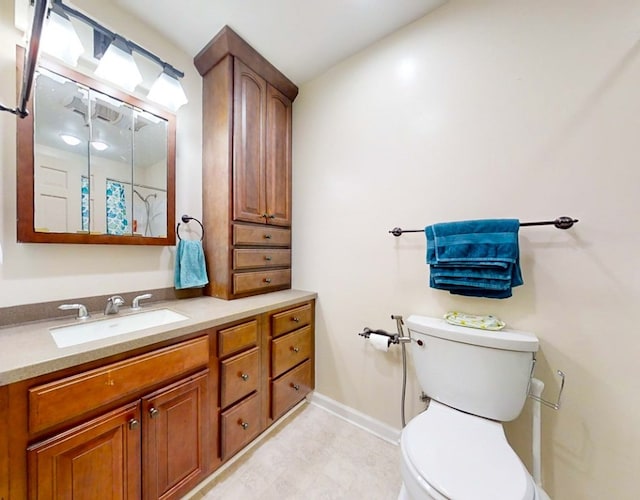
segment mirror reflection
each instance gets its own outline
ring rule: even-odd
[[[167,120],[40,67],[36,76],[33,105],[34,129],[34,231],[40,233],[71,233],[126,236],[167,237],[167,141],[168,127]]]

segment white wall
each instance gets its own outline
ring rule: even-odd
[[[545,487],[554,499],[637,499],[637,473],[640,468],[640,342],[634,311],[640,301],[638,190],[640,181],[640,2],[627,0],[453,0],[440,9],[303,85],[294,106],[294,286],[319,292],[317,334],[317,391],[399,428],[401,369],[399,350],[386,354],[375,351],[357,333],[365,326],[395,330],[390,313],[440,316],[448,310],[496,314],[512,327],[536,332],[542,344],[536,376],[547,384],[546,397],[554,400],[558,386],[554,371],[561,368],[568,375],[562,410],[543,409],[543,463]],[[517,217],[524,221],[552,219],[563,214],[581,219],[573,229],[564,232],[551,227],[521,229],[520,237],[524,282],[507,301],[464,298],[429,289],[424,236],[410,233],[397,239],[386,232],[395,226],[417,230],[432,222],[478,218]],[[509,438],[528,464],[529,411],[507,429]],[[411,416],[418,411],[417,388],[411,373],[408,408]]]
[[[81,245],[16,244],[16,154],[15,131],[17,118],[9,113],[0,113],[0,129],[2,138],[0,144],[0,244],[4,257],[0,267],[0,307],[69,298],[172,286],[174,249],[169,247]],[[182,83],[190,102],[177,113],[176,214],[186,213],[201,218],[201,78],[193,66],[192,58],[168,42],[166,38],[145,25],[138,19],[120,10],[111,3],[97,0],[76,0],[73,5],[104,25],[143,46],[185,73]],[[14,0],[0,0],[0,71],[3,76],[0,82],[0,103],[9,106],[16,106],[15,45],[21,42],[22,33],[14,28]]]

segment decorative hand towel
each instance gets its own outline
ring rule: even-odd
[[[175,289],[195,288],[199,288],[203,287],[209,282],[206,270],[204,254],[201,241],[197,240],[181,240],[177,244],[174,279]]]
[[[511,288],[523,284],[519,263],[519,252],[518,241],[519,221],[515,219],[487,219],[434,224],[425,228],[427,243],[427,262],[430,266],[430,284],[432,288],[447,290],[453,294],[493,298],[506,298],[512,295]]]

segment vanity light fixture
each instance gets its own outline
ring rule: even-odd
[[[41,42],[43,51],[61,60],[71,66],[75,67],[81,54],[84,52],[84,48],[71,22],[59,4],[54,4],[51,9],[49,14],[49,18],[44,29]]]
[[[50,17],[59,12],[67,17],[72,17],[90,26],[94,32],[94,56],[100,60],[95,74],[99,77],[114,83],[131,92],[141,83],[143,79],[132,55],[133,51],[143,56],[157,64],[162,68],[162,72],[152,86],[148,96],[149,99],[168,108],[175,112],[188,101],[179,80],[184,77],[184,73],[178,70],[141,46],[109,30],[84,14],[62,3],[62,0],[52,0],[52,6],[50,10]]]
[[[60,134],[60,138],[67,144],[71,146],[75,146],[79,144],[80,144],[81,140],[78,138],[72,135],[66,134]]]
[[[177,111],[180,107],[188,102],[187,98],[184,91],[175,74],[168,68],[164,68],[162,73],[158,77],[149,91],[148,98],[153,101],[166,106],[173,111]]]
[[[98,77],[102,78],[122,87],[130,92],[134,91],[137,85],[143,81],[142,76],[133,58],[131,49],[123,38],[116,35],[101,58],[95,73]]]

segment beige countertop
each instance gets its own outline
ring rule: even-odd
[[[276,292],[228,301],[209,297],[202,297],[153,303],[142,309],[144,311],[166,308],[187,316],[187,320],[63,348],[57,346],[49,330],[51,328],[80,323],[80,321],[67,318],[23,324],[0,329],[0,386],[52,372],[186,335],[195,332],[304,301],[316,298],[317,293],[297,290],[285,290]],[[119,315],[136,314],[128,308],[121,308]],[[86,322],[97,321],[105,317],[101,314],[93,317]]]

